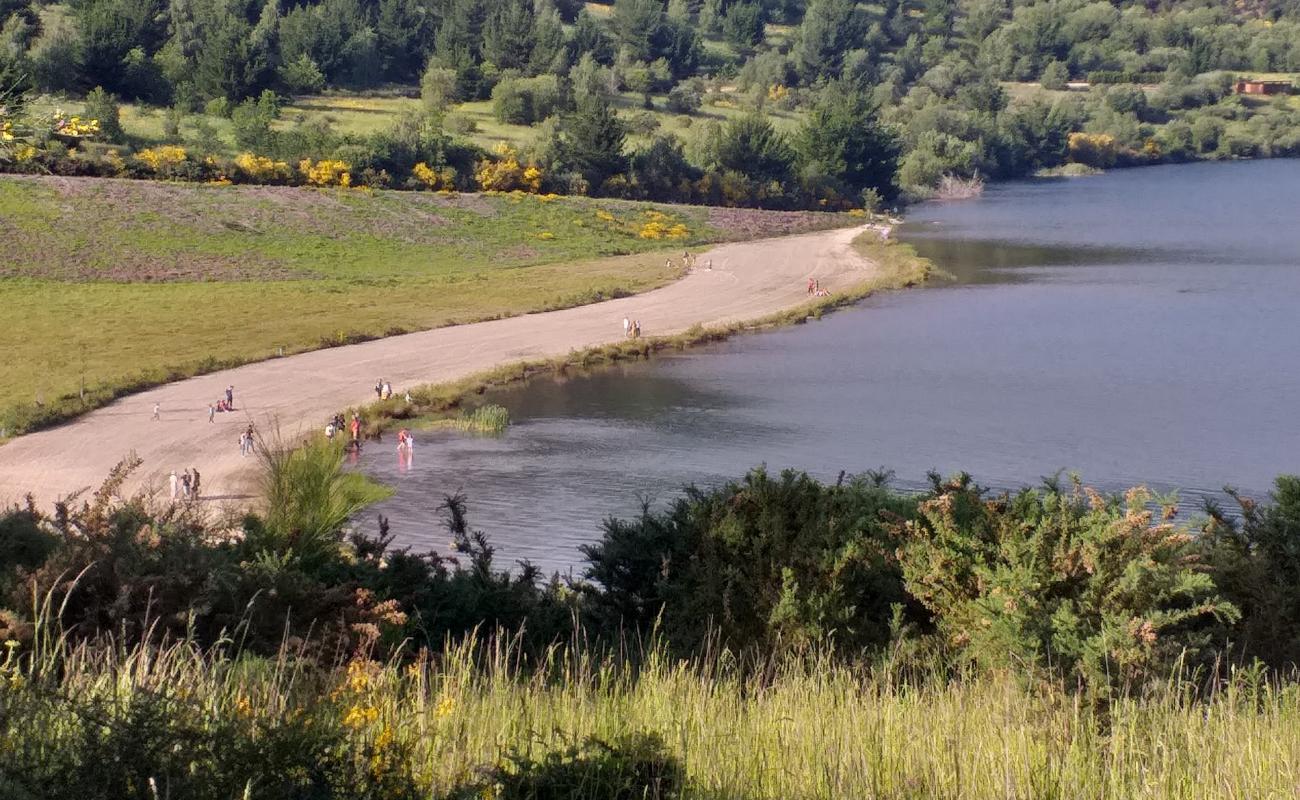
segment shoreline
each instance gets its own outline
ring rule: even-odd
[[[735,336],[768,331],[819,319],[824,315],[856,304],[880,292],[912,288],[943,272],[915,253],[911,246],[893,239],[864,243],[875,250],[897,249],[903,263],[887,264],[874,278],[831,295],[762,317],[714,327],[696,326],[676,335],[632,339],[580,349],[556,358],[502,364],[458,380],[410,388],[414,401],[409,405],[397,397],[346,409],[347,413],[358,410],[366,421],[366,436],[386,432],[396,427],[452,419],[451,414],[465,408],[471,399],[487,392],[510,388],[541,377],[600,369],[624,362],[647,360],[664,351],[684,351],[690,348],[728,340]],[[861,252],[857,239],[878,228],[873,223],[851,243]],[[880,266],[880,262],[863,253],[863,257]]]
[[[880,265],[864,256],[853,242],[874,227],[868,225],[716,246],[698,255],[716,263],[713,270],[697,268],[681,279],[643,294],[572,308],[427,331],[270,360],[176,382],[121,399],[59,427],[17,437],[0,448],[0,502],[19,502],[29,494],[42,506],[97,488],[115,464],[132,453],[145,462],[123,489],[128,493],[161,487],[168,472],[194,466],[203,471],[207,501],[246,504],[253,499],[251,462],[238,456],[238,432],[250,423],[264,431],[278,428],[288,439],[306,435],[339,409],[366,407],[375,418],[384,416],[365,400],[377,376],[390,380],[398,395],[460,384],[483,384],[480,376],[498,374],[526,377],[529,370],[510,365],[566,364],[595,364],[699,341],[712,341],[733,333],[805,319],[880,289]],[[217,397],[228,384],[235,386],[236,410],[210,425],[205,398]],[[618,319],[626,315],[646,322],[650,335],[630,345],[620,335]],[[815,277],[834,295],[809,304],[802,283]],[[160,420],[153,420],[150,412],[156,402],[163,408]]]

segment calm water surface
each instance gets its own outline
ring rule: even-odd
[[[522,558],[565,572],[582,561],[577,547],[598,537],[605,516],[633,514],[644,498],[661,505],[687,483],[714,485],[757,465],[802,468],[824,478],[884,466],[896,471],[898,486],[921,486],[928,470],[971,472],[982,485],[1015,488],[1062,469],[1076,470],[1091,484],[1116,490],[1138,482],[1191,495],[1216,492],[1225,484],[1263,494],[1277,473],[1300,471],[1300,160],[1144,168],[1084,179],[1024,182],[993,187],[978,201],[915,207],[900,235],[956,277],[952,282],[876,298],[818,322],[570,380],[541,380],[491,398],[509,408],[515,423],[499,440],[426,433],[419,442],[414,468],[401,472],[388,444],[363,456],[366,471],[398,489],[377,511],[389,516],[399,542],[446,551],[447,538],[435,509],[444,494],[462,490],[469,498],[472,523],[489,534],[505,565]]]

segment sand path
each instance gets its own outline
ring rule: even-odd
[[[116,463],[133,450],[144,460],[125,489],[165,485],[168,472],[196,466],[202,473],[206,498],[240,500],[250,496],[256,460],[238,455],[239,432],[251,421],[264,429],[276,421],[285,436],[323,425],[331,413],[374,400],[373,384],[382,375],[399,395],[406,387],[454,380],[510,362],[548,358],[622,339],[622,318],[640,319],[645,337],[676,334],[699,324],[707,326],[755,319],[807,302],[806,282],[814,276],[829,290],[849,288],[870,279],[875,266],[852,250],[851,241],[863,228],[851,228],[719,246],[699,256],[695,271],[670,285],[640,295],[570,309],[432,330],[260,362],[177,382],[129,396],[56,428],[20,437],[0,447],[0,502],[18,500],[30,491],[43,507],[71,493],[97,487]],[[207,410],[229,384],[234,386],[236,412],[220,414],[209,424]],[[152,420],[154,404],[160,404],[160,420]],[[286,307],[284,313],[312,313]],[[711,258],[712,271],[702,267]]]

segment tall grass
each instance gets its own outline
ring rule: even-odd
[[[449,419],[435,420],[429,423],[429,427],[448,429],[485,435],[502,435],[510,425],[509,411],[500,405],[490,404],[468,411],[463,411],[456,417]]]
[[[364,507],[385,497],[389,491],[357,473],[344,470],[344,445],[342,440],[330,441],[321,436],[314,436],[297,446],[286,443],[276,433],[256,441],[256,452],[261,463],[261,494],[265,502],[264,523],[249,535],[268,537],[268,545],[277,552],[292,551],[299,556],[312,558],[337,549],[340,532],[352,517]]]
[[[77,698],[109,715],[95,724],[118,725],[131,704],[161,697],[178,699],[177,709],[200,708],[202,725],[246,724],[254,739],[294,727],[337,732],[336,749],[366,762],[354,796],[383,796],[367,790],[375,768],[407,775],[427,797],[474,796],[583,798],[673,796],[709,798],[1119,798],[1176,800],[1294,797],[1300,777],[1300,686],[1257,681],[1253,674],[1237,674],[1210,696],[1193,700],[1176,679],[1152,696],[1119,699],[1101,711],[1054,685],[1034,685],[1009,674],[949,680],[902,680],[890,664],[856,668],[813,653],[743,670],[725,653],[689,662],[672,660],[653,646],[634,670],[616,657],[595,655],[578,647],[556,647],[542,664],[523,670],[521,650],[507,637],[456,644],[407,664],[357,660],[315,675],[287,648],[277,660],[236,659],[200,652],[183,642],[160,648],[113,649],[71,648],[50,640],[57,652],[9,662],[0,698],[10,708],[40,708],[27,717],[0,714],[0,752],[24,754],[37,739],[48,763],[78,747],[79,724],[66,704],[35,702],[42,697]],[[660,761],[680,773],[671,789],[617,795],[593,788],[594,763],[573,756],[581,742],[619,742],[638,735],[662,748]],[[569,782],[549,793],[517,791],[521,771]],[[250,798],[265,797],[256,781],[236,776]],[[263,775],[257,753],[250,750],[247,775]],[[13,755],[0,764],[0,772],[22,766]]]

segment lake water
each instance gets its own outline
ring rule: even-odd
[[[424,434],[412,470],[400,471],[390,449],[371,448],[362,466],[398,492],[376,509],[389,517],[399,542],[446,552],[447,537],[435,509],[445,493],[465,492],[473,524],[488,533],[505,566],[525,557],[549,570],[580,572],[580,545],[598,538],[605,516],[635,514],[643,497],[660,504],[688,483],[715,485],[758,465],[802,468],[825,479],[884,466],[896,471],[898,487],[920,487],[928,470],[969,472],[984,486],[1016,488],[1062,469],[1077,471],[1092,485],[1115,490],[1139,483],[1192,496],[1219,491],[1226,483],[1262,495],[1278,473],[1300,471],[1300,160],[1155,167],[1071,180],[1033,181],[993,186],[977,201],[916,206],[899,235],[956,277],[953,281],[877,297],[816,322],[577,378],[539,380],[491,398],[509,408],[515,423],[501,439]]]

